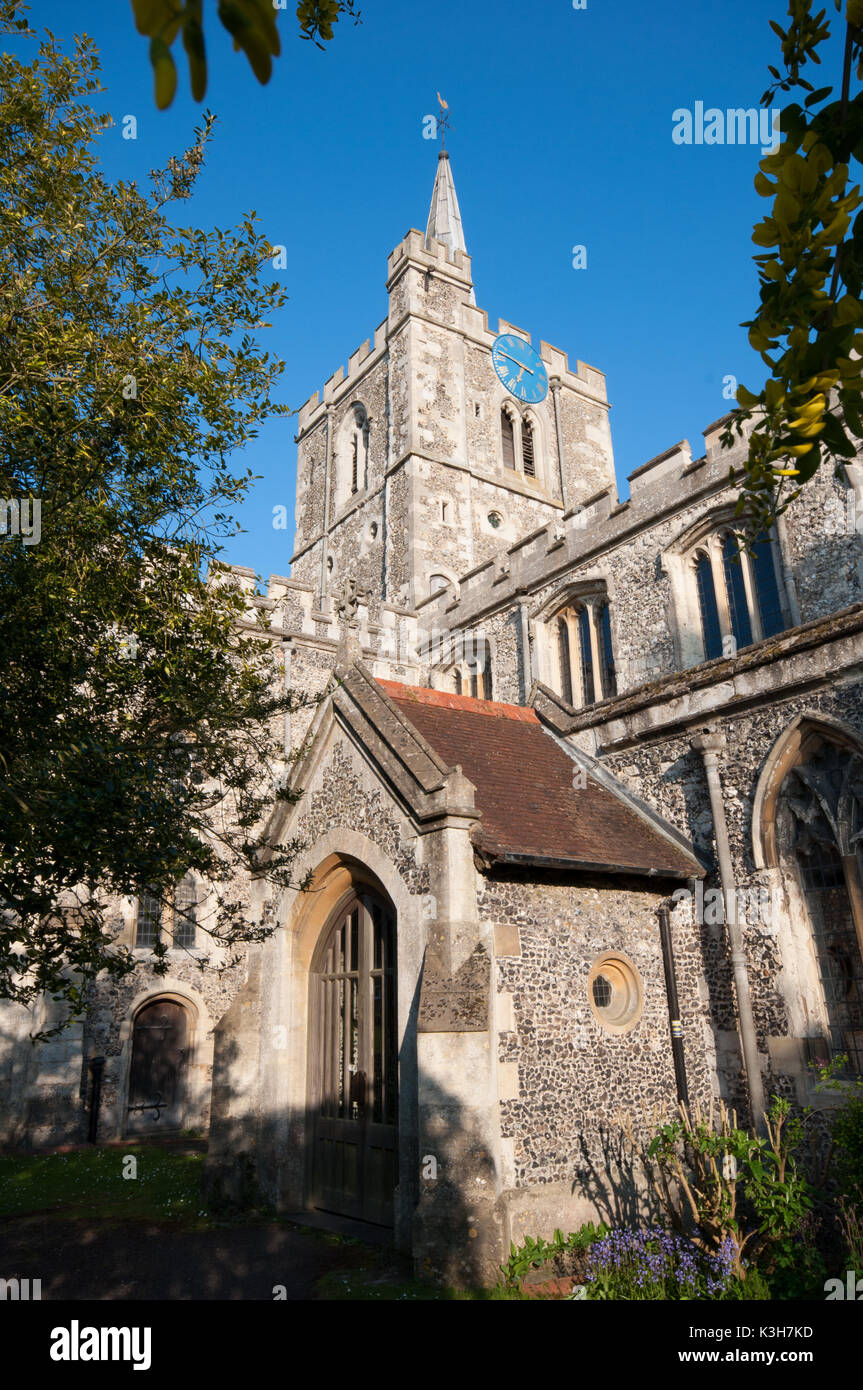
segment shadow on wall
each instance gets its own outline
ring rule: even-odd
[[[618,1127],[600,1126],[591,1134],[595,1144],[590,1145],[585,1134],[580,1137],[572,1193],[590,1199],[602,1220],[610,1227],[642,1227],[646,1221],[658,1224],[665,1222],[660,1203],[647,1188],[642,1166]]]
[[[503,1225],[496,1196],[497,1184],[493,1158],[484,1140],[484,1118],[425,1074],[417,1097],[416,1082],[405,1084],[404,1078],[416,1078],[418,985],[400,1052],[402,1126],[399,1141],[397,1180],[393,1185],[393,1222],[389,1238],[397,1250],[412,1256],[418,1277],[459,1287],[477,1287],[498,1281]],[[311,1108],[275,1110],[260,1101],[260,1067],[251,1063],[241,1038],[217,1029],[211,1113],[210,1146],[204,1169],[203,1196],[211,1211],[229,1213],[262,1205],[290,1215],[311,1209],[325,1211],[314,1195],[316,1112]],[[380,1176],[370,1125],[370,1143],[355,1168],[352,1154],[344,1158],[348,1199],[340,1210],[332,1198],[326,1203],[336,1220],[352,1219]],[[240,1000],[233,1023],[260,1041],[252,1010],[244,1011]],[[363,1157],[369,1187],[363,1192]]]
[[[82,1050],[82,1026],[79,1022],[46,1043],[33,1043],[28,1034],[39,1026],[54,1026],[57,1010],[35,1023],[23,1006],[0,1000],[0,1144],[7,1149],[35,1150],[56,1144],[81,1142],[87,1133],[84,1102],[85,1078]]]

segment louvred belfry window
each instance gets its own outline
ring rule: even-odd
[[[506,411],[501,412],[501,423],[503,462],[506,468],[515,469],[515,448],[513,423]]]
[[[522,431],[522,446],[523,470],[526,476],[536,477],[533,427],[527,419],[523,424]]]

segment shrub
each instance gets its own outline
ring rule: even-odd
[[[623,1128],[675,1230],[709,1255],[733,1249],[733,1272],[742,1281],[754,1263],[769,1277],[776,1269],[793,1269],[799,1262],[814,1198],[810,1186],[795,1162],[794,1151],[802,1140],[802,1120],[790,1117],[790,1102],[775,1096],[765,1117],[765,1137],[737,1127],[735,1112],[712,1102],[706,1116],[698,1105],[693,1111],[681,1104],[679,1117],[661,1126],[647,1144],[636,1139],[628,1118]]]

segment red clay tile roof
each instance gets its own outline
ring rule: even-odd
[[[573,787],[574,762],[545,729],[532,709],[380,680],[376,682],[450,768],[458,764],[476,788],[476,803],[483,815],[473,835],[478,849],[489,858],[525,858],[679,877],[702,874],[698,861],[667,839],[624,800],[587,775],[585,788]]]

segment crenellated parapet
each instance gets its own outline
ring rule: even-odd
[[[630,475],[631,498],[621,503],[612,487],[605,488],[563,515],[506,546],[461,577],[457,588],[434,594],[416,605],[423,625],[453,628],[469,627],[485,614],[512,603],[574,567],[600,561],[604,553],[646,531],[669,516],[727,486],[730,466],[740,470],[746,454],[745,437],[730,450],[723,449],[719,440],[727,421],[727,415],[704,430],[705,453],[693,461],[688,441],[683,440],[638,468]]]
[[[347,368],[340,366],[326,382],[321,392],[316,392],[299,408],[297,440],[314,428],[325,417],[327,406],[339,404],[343,399],[352,395],[362,378],[385,356],[387,345],[387,322],[385,319],[375,331],[373,341],[367,339],[349,356]]]

